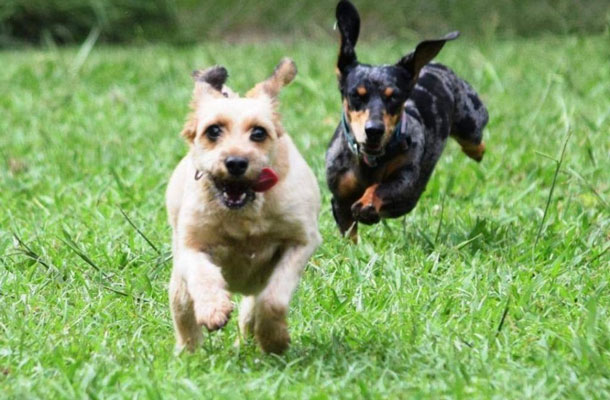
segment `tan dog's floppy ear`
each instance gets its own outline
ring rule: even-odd
[[[195,86],[190,105],[191,112],[188,117],[181,134],[188,142],[192,142],[195,138],[197,125],[196,112],[199,105],[208,95],[216,98],[227,97],[226,91],[223,85],[226,81],[228,77],[228,71],[222,66],[215,66],[202,70],[196,70],[191,74],[195,82]]]
[[[223,86],[228,77],[228,71],[222,66],[214,66],[203,70],[197,70],[192,73],[193,78],[195,81],[195,87],[193,95],[193,100],[197,102],[201,101],[203,97],[210,95],[214,97],[223,97]]]
[[[206,83],[214,89],[219,92],[223,89],[222,88],[228,77],[228,73],[226,69],[222,66],[214,66],[203,70],[195,70],[192,74],[193,78],[196,83]]]
[[[275,99],[282,88],[292,82],[297,73],[296,65],[292,59],[288,58],[283,58],[276,67],[272,75],[264,81],[259,83],[246,94],[246,97],[257,97],[263,95],[269,96],[271,99]]]

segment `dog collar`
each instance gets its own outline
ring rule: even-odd
[[[385,151],[381,154],[377,156],[372,156],[360,151],[359,146],[355,139],[355,137],[347,120],[345,111],[343,111],[341,120],[343,135],[351,152],[359,158],[360,158],[369,166],[374,167],[377,165],[378,159],[385,155]],[[400,123],[396,125],[395,129],[391,138],[385,148],[391,148],[407,138],[406,134],[407,132],[407,123],[406,110],[403,109]]]

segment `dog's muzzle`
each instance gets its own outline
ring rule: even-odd
[[[385,126],[383,122],[377,122],[369,120],[365,125],[366,141],[362,147],[364,152],[371,154],[376,154],[381,151],[383,135],[385,131]]]
[[[255,196],[254,190],[252,188],[252,183],[244,180],[215,180],[214,184],[219,194],[220,201],[229,209],[239,209],[245,206],[249,201],[254,200]]]
[[[279,178],[275,171],[269,167],[265,167],[261,171],[257,179],[253,181],[242,178],[228,178],[223,179],[210,177],[221,201],[224,205],[230,209],[238,209],[243,207],[250,201],[256,197],[256,192],[262,193],[267,191],[274,187],[278,182]],[[195,180],[199,180],[203,177],[204,173],[198,170],[195,173]]]

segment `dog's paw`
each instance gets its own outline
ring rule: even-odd
[[[373,204],[364,204],[359,200],[352,205],[351,210],[353,218],[357,221],[369,225],[374,224],[380,222],[380,217],[376,209]]]
[[[460,142],[463,152],[469,157],[477,162],[481,162],[483,158],[486,148],[485,144],[482,140],[481,143],[477,145],[468,143]]]
[[[265,352],[269,353],[280,354],[284,352],[289,346],[290,342],[290,336],[287,327],[286,321],[287,307],[278,305],[273,302],[260,301],[257,305],[255,311],[254,334],[257,341]]]
[[[291,341],[285,320],[264,320],[257,324],[255,330],[255,336],[262,349],[267,353],[281,354],[287,350]]]
[[[194,302],[194,310],[197,323],[204,326],[210,331],[218,330],[225,326],[229,320],[231,313],[233,310],[234,306],[230,299],[230,296],[228,292],[223,290],[219,290],[212,293],[207,293],[206,296]]]

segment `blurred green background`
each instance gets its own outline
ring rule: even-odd
[[[326,36],[333,29],[335,0],[223,0],[13,0],[1,0],[0,5],[0,46],[8,46],[81,43],[90,34],[105,43],[145,43],[149,42],[190,43],[210,40],[249,41],[278,37],[285,39]],[[399,0],[387,1],[355,0],[363,19],[363,31],[368,39],[384,36],[405,37],[437,35],[457,28],[470,37],[506,36],[534,36],[548,34],[586,34],[607,31],[610,24],[610,0]]]

